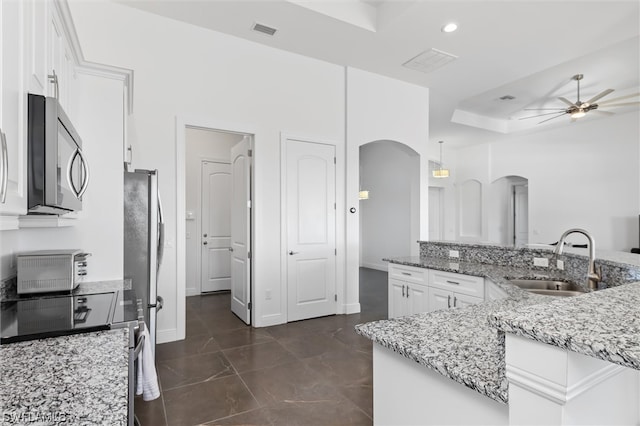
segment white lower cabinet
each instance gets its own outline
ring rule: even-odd
[[[427,270],[423,268],[417,268],[405,266],[389,265],[388,297],[388,317],[391,318],[415,314],[428,311],[428,303]]]
[[[475,304],[484,302],[484,278],[455,273],[433,270],[429,270],[429,284],[428,307],[429,312],[441,309],[464,307]]]

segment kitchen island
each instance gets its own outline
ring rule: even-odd
[[[601,416],[591,418],[626,419],[630,417],[615,417],[620,408],[634,398],[630,411],[638,418],[638,356],[640,329],[637,323],[637,294],[640,284],[627,284],[573,298],[551,298],[530,293],[510,285],[505,278],[537,277],[540,272],[519,266],[513,267],[422,256],[418,258],[391,259],[391,263],[450,271],[485,277],[500,286],[509,297],[464,308],[448,309],[359,325],[355,331],[377,343],[374,347],[374,420],[376,424],[509,424],[510,417],[535,423],[534,417],[514,417],[512,410],[524,398],[522,391],[514,397],[514,387],[509,384],[518,376],[508,373],[516,367],[508,365],[510,335],[504,333],[518,333],[521,339],[536,339],[538,344],[560,346],[564,353],[581,348],[575,355],[600,358],[593,360],[609,365],[612,361],[627,368],[613,369],[603,366],[609,373],[597,375],[605,380],[607,374],[621,378],[626,387],[617,403],[609,403],[613,396],[608,396],[606,405],[592,405]],[[613,262],[609,276],[614,280],[635,278],[637,270],[629,274],[622,268],[619,272]],[[567,279],[566,271],[549,271],[545,272],[545,278]],[[563,412],[557,410],[559,415],[546,419],[549,423],[562,424]],[[555,405],[567,405],[567,398],[559,398]],[[526,405],[531,403],[531,397],[525,395]],[[547,327],[539,329],[543,318]],[[592,387],[598,392],[599,381]],[[539,396],[546,391],[537,389]],[[571,389],[564,394],[573,396]]]

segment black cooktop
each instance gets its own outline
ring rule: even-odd
[[[109,292],[96,294],[74,295],[70,294],[50,296],[32,297],[0,303],[0,344],[80,333],[110,329],[115,317],[117,322],[126,319],[125,312],[129,305],[123,301],[123,292]]]

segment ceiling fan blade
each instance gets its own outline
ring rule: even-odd
[[[610,99],[604,101],[599,103],[599,105],[603,105],[608,104],[622,100],[636,97],[640,96],[640,92],[637,93]]]
[[[586,103],[591,104],[595,103],[598,100],[614,91],[614,89],[606,89],[606,90],[595,96],[586,102]]]
[[[538,124],[542,124],[543,123],[554,119],[562,116],[566,114],[564,112],[560,114],[559,114],[554,117],[549,118],[538,123]]]
[[[531,116],[523,117],[519,118],[519,120],[533,118],[550,115],[556,114],[563,115],[565,114],[564,110],[560,113],[556,111],[555,112],[545,113]]]
[[[525,108],[524,111],[534,111],[551,110],[562,111],[567,110],[564,108]]]
[[[636,106],[640,105],[640,102],[629,102],[627,103],[609,104],[604,104],[606,105],[600,104],[597,105],[599,106],[608,108],[611,107],[630,106]]]
[[[563,97],[559,97],[558,99],[563,102],[570,106],[574,106],[576,105],[565,98]]]
[[[591,111],[597,114],[606,115],[610,116],[611,115],[615,115],[615,113],[610,111],[596,110]]]

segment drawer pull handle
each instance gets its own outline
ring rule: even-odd
[[[411,276],[412,274],[408,272],[402,272],[401,271],[402,275]]]
[[[461,283],[453,281],[449,280],[446,280],[447,283],[455,285],[459,285]]]
[[[457,307],[457,298],[458,297],[454,296],[454,300],[453,305],[455,307]]]
[[[405,287],[403,284],[402,289],[402,297],[405,297]]]
[[[409,288],[407,284],[406,295],[406,297],[409,298]]]

